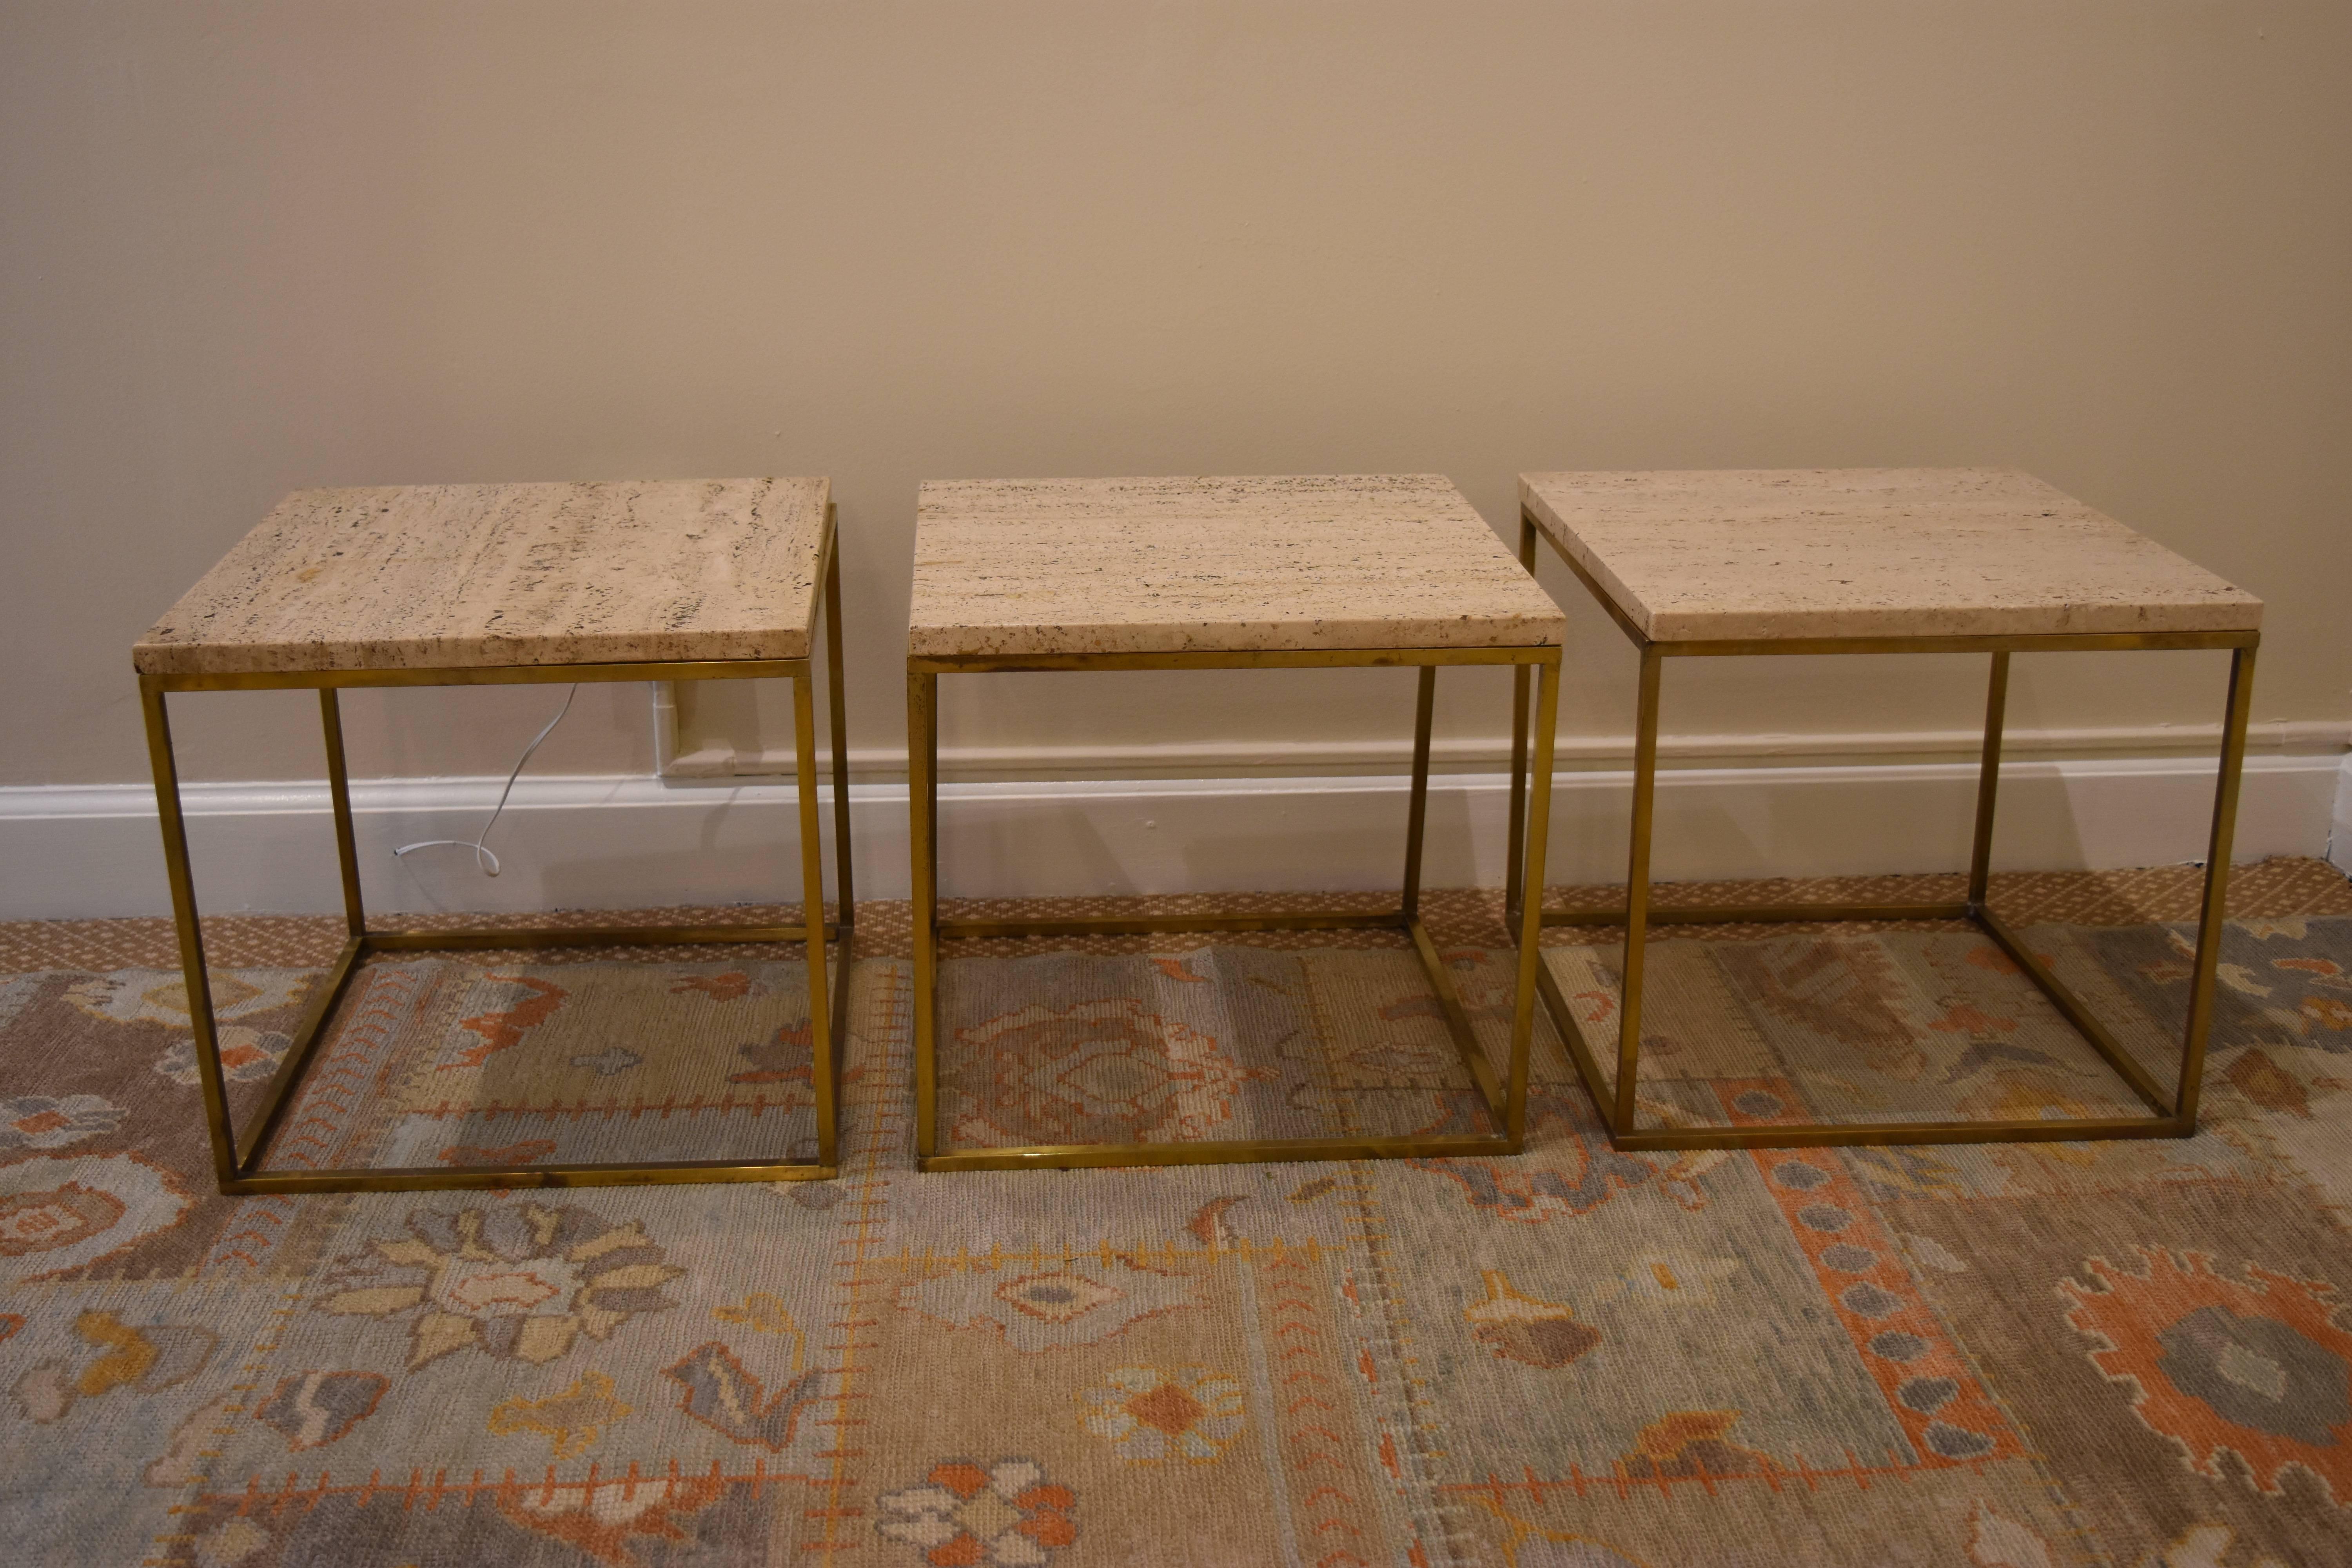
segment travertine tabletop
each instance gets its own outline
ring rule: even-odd
[[[1543,531],[1597,580],[1645,636],[1659,641],[2248,630],[2260,626],[2261,600],[2033,477],[2008,469],[1938,468],[1570,472],[1521,475],[1521,499]]]
[[[1442,475],[1079,479],[930,481],[921,487],[908,644],[914,657],[1528,646],[1559,643],[1565,617],[1467,502]]]
[[[289,495],[143,636],[132,651],[142,674],[211,674],[655,661],[807,658],[830,481],[823,478],[420,486],[307,490]]]

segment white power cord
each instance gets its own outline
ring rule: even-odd
[[[475,841],[446,840],[422,841],[403,846],[394,851],[396,859],[420,848],[438,847],[468,847],[475,852],[479,866],[488,877],[499,877],[501,868],[498,857],[485,847],[488,836],[501,814],[520,774],[533,753],[564,719],[579,689],[576,683],[572,686],[562,707],[523,751],[505,784],[499,801],[479,836]]]

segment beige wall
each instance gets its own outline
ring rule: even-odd
[[[915,485],[928,475],[1438,469],[1505,528],[1522,468],[1989,463],[2029,468],[2258,592],[2271,603],[2258,720],[2352,719],[2352,11],[2336,0],[1715,0],[1183,5],[1126,0],[799,4],[16,4],[0,13],[0,784],[134,780],[144,770],[127,644],[284,490],[311,484],[829,471],[846,530],[856,742],[887,750],[902,737],[901,638]],[[1300,678],[1030,678],[954,691],[950,746],[1388,739],[1410,715],[1407,677],[1355,673]],[[1947,661],[1831,670],[1779,663],[1678,672],[1672,721],[1706,731],[1962,729],[1976,719],[1979,671]],[[351,703],[360,772],[472,773],[503,767],[548,692],[368,695]],[[2219,709],[2217,655],[2021,660],[2013,724],[2197,723]],[[195,776],[256,779],[320,772],[301,697],[190,700],[183,724]],[[645,769],[650,761],[643,688],[594,689],[538,764],[549,773]],[[1580,644],[1562,711],[1571,733],[1622,731],[1632,661],[1600,616],[1575,601]],[[1496,733],[1500,710],[1471,701],[1447,715],[1457,736]]]

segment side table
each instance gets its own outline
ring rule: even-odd
[[[1631,1151],[2140,1138],[2193,1134],[2213,993],[2262,604],[2255,597],[2025,473],[1977,469],[1547,473],[1521,475],[1521,559],[1532,571],[1538,535],[1555,550],[1641,653],[1627,902],[1622,910],[1544,912],[1544,925],[1624,926],[1626,932],[1613,1083],[1547,970],[1540,973],[1546,1004],[1619,1147]],[[2146,1117],[1637,1127],[1645,941],[1654,923],[1965,919],[1983,929],[2150,1110]],[[1990,683],[1967,898],[1952,903],[1786,905],[1653,909],[1650,868],[1662,670],[1667,658],[1928,652],[1988,654]],[[1986,902],[2010,661],[2014,652],[2225,649],[2232,659],[2189,1005],[2178,1082],[2161,1086]],[[1525,692],[1520,693],[1513,768],[1514,838],[1525,770]],[[1507,903],[1541,904],[1540,876],[1507,889]]]
[[[224,1194],[506,1187],[829,1178],[836,1170],[838,1042],[847,995],[853,906],[841,649],[839,565],[828,479],[795,479],[470,485],[309,490],[289,496],[142,637],[134,650],[216,1183]],[[338,697],[343,688],[788,678],[794,685],[803,918],[800,925],[436,931],[369,926],[362,898]],[[261,1169],[268,1142],[353,974],[370,954],[431,951],[719,943],[805,942],[818,1148],[815,1163],[733,1160],[294,1171]],[[198,920],[165,694],[289,688],[318,690],[349,935],[241,1132],[232,1123]],[[824,921],[811,662],[820,584],[826,626],[839,920]],[[828,988],[824,943],[841,941],[836,984]]]
[[[1539,681],[1537,777],[1526,851],[1538,865],[1545,847],[1563,616],[1443,476],[1362,477],[1125,479],[926,482],[920,495],[908,662],[916,981],[914,1001],[919,1163],[925,1171],[1192,1163],[1514,1152],[1523,1142],[1539,930],[1532,914],[1520,924],[1507,1083],[1499,1082],[1420,916],[1419,897],[1436,671],[1440,666],[1486,664],[1535,668]],[[1414,758],[1400,906],[1385,912],[1323,910],[1278,915],[1008,921],[940,920],[938,912],[938,685],[941,675],[1022,671],[1384,667],[1419,668]],[[942,1149],[939,1131],[940,942],[964,936],[1391,929],[1410,935],[1458,1051],[1494,1119],[1495,1132]]]

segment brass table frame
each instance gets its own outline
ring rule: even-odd
[[[1560,650],[1552,645],[1487,647],[1174,652],[908,658],[915,992],[914,1014],[918,1166],[926,1172],[1214,1163],[1517,1153],[1523,1143],[1540,931],[1533,916],[1521,921],[1507,1084],[1499,1083],[1419,912],[1436,671],[1446,665],[1515,665],[1522,701],[1530,667],[1538,674],[1538,774],[1525,839],[1538,858],[1546,848]],[[1026,671],[1362,668],[1418,667],[1419,676],[1412,779],[1402,889],[1397,910],[1373,912],[1324,910],[1270,915],[992,921],[940,919],[938,910],[938,679],[941,674]],[[1410,936],[1455,1045],[1500,1132],[1486,1134],[1367,1136],[940,1149],[938,1125],[939,944],[941,940],[1007,936],[1392,929]]]
[[[140,688],[215,1179],[223,1194],[465,1189],[825,1179],[836,1174],[839,1047],[847,1002],[854,914],[840,620],[840,578],[833,507],[829,503],[821,551],[837,866],[838,921],[824,921],[811,658],[202,674],[142,674]],[[803,924],[775,926],[682,926],[463,930],[370,929],[362,905],[338,696],[343,688],[789,679],[794,689]],[[370,954],[413,952],[760,942],[801,942],[807,943],[813,1060],[819,1146],[815,1163],[724,1161],[619,1162],[526,1166],[400,1167],[293,1171],[260,1169],[263,1155],[351,979]],[[169,692],[310,689],[318,690],[342,885],[347,939],[297,1025],[290,1044],[240,1136],[232,1124],[204,952],[165,699]],[[824,943],[842,943],[835,981],[828,987]]]
[[[1542,536],[1633,642],[1641,655],[1627,902],[1621,910],[1542,911],[1543,926],[1623,926],[1626,931],[1615,1082],[1605,1082],[1594,1050],[1548,968],[1538,970],[1544,1002],[1618,1148],[1633,1151],[2096,1140],[2191,1136],[2195,1131],[2205,1048],[2211,1018],[2234,820],[2245,746],[2258,631],[1671,641],[1647,637],[1587,570],[1542,531],[1523,505],[1519,554],[1531,573]],[[1874,920],[1969,920],[2012,960],[2151,1110],[2144,1117],[1822,1123],[1692,1128],[1637,1127],[1638,1066],[1645,944],[1650,925]],[[1892,904],[1814,903],[1652,909],[1650,872],[1662,668],[1668,658],[1954,652],[1990,654],[1990,672],[1968,890],[1964,901]],[[2223,649],[2233,650],[2180,1076],[2168,1095],[1986,901],[2011,654],[2021,652]],[[1527,765],[1527,696],[1523,674],[1515,691],[1511,807],[1512,879],[1505,902],[1516,919],[1526,885],[1537,889],[1529,907],[1541,905],[1541,877],[1520,883],[1517,848]]]

